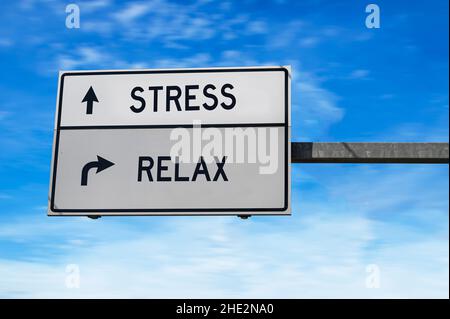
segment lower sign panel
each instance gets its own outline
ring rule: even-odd
[[[109,129],[91,129],[87,130],[63,129],[58,132],[53,167],[49,215],[195,215],[278,214],[290,214],[289,199],[289,165],[287,160],[290,155],[287,127],[282,126],[272,127],[195,128]]]

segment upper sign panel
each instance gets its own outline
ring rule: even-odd
[[[194,121],[200,121],[202,125],[223,124],[280,124],[289,125],[288,120],[289,107],[288,94],[289,69],[284,67],[260,67],[262,68],[169,70],[115,71],[98,71],[62,72],[60,76],[59,109],[59,127],[100,126],[178,125],[192,125]]]

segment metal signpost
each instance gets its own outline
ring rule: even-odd
[[[242,68],[185,69],[175,70],[73,71],[60,73],[58,93],[48,215],[53,216],[81,215],[95,218],[104,215],[236,215],[245,218],[251,215],[290,215],[290,163],[449,163],[449,143],[319,143],[290,141],[290,67],[247,67]],[[178,143],[177,138],[188,136],[189,146],[174,151]]]

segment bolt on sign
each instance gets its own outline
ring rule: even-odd
[[[290,67],[259,67],[191,69],[92,71],[60,71],[57,102],[48,215],[256,215],[290,215]]]

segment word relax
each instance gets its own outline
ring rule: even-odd
[[[149,156],[140,156],[138,166],[138,182],[142,182],[145,175],[149,182],[154,182],[154,174],[152,174],[152,168],[154,173],[156,169],[156,181],[159,182],[172,182],[170,181],[181,182],[196,181],[201,178],[209,182],[211,181],[215,182],[219,180],[219,177],[223,181],[228,181],[228,178],[225,172],[224,168],[226,160],[224,156],[220,162],[216,156],[216,170],[212,176],[206,164],[203,157],[200,157],[192,174],[187,176],[180,171],[180,165],[178,161],[172,161],[171,156],[158,156],[156,160],[156,168],[155,165],[155,160]],[[164,163],[171,162],[174,166],[174,176],[167,176],[167,171],[169,170],[169,166]]]

